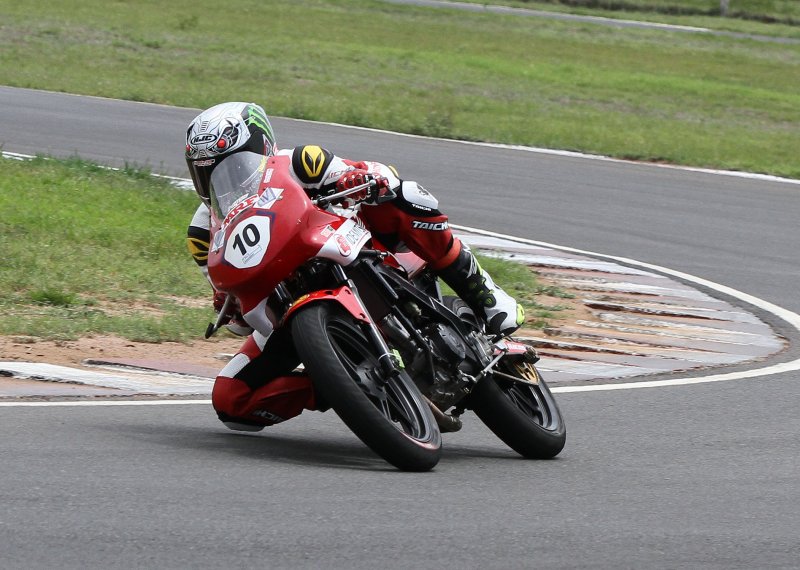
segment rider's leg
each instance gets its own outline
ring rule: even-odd
[[[307,376],[291,373],[299,361],[284,335],[276,332],[268,339],[256,332],[247,339],[238,354],[219,372],[212,393],[212,403],[221,421],[231,429],[242,431],[256,431],[299,415],[305,409],[317,409],[311,382]]]
[[[523,324],[524,314],[522,307],[500,287],[494,283],[490,275],[482,269],[469,248],[453,235],[449,227],[448,218],[437,209],[438,202],[426,192],[421,194],[417,185],[408,190],[408,183],[404,183],[403,190],[395,200],[379,205],[362,207],[361,215],[377,239],[392,250],[400,250],[405,246],[430,264],[431,268],[481,317],[486,320],[488,331],[497,334],[509,334]]]
[[[477,260],[466,245],[456,240],[460,250],[455,260],[448,265],[437,270],[437,274],[475,311],[487,321],[487,331],[496,334],[510,334],[520,327],[524,321],[524,311],[521,305],[500,287],[494,283],[489,273],[482,269]]]

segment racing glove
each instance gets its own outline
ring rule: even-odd
[[[357,169],[345,173],[339,179],[336,184],[336,191],[341,192],[371,182],[375,181],[371,186],[348,196],[344,200],[353,204],[364,202],[370,204],[379,204],[394,198],[395,194],[391,189],[387,178],[383,176],[378,176],[361,169]]]

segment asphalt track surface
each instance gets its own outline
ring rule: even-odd
[[[222,428],[207,405],[0,407],[0,568],[206,568],[222,566],[285,568],[402,568],[439,566],[481,568],[796,568],[800,559],[800,388],[797,371],[741,380],[661,388],[558,394],[568,425],[568,445],[556,461],[520,460],[469,414],[462,432],[446,435],[444,458],[431,474],[398,473],[373,455],[331,414],[309,413],[256,435],[236,435]],[[800,184],[404,136],[275,118],[273,123],[282,146],[318,143],[342,155],[388,162],[435,193],[454,223],[647,262],[702,277],[798,312]],[[112,165],[135,163],[174,176],[187,175],[182,163],[183,131],[197,111],[0,87],[0,143],[5,151],[80,156]],[[790,339],[790,350],[759,366],[798,358],[796,331],[767,313],[762,316]]]

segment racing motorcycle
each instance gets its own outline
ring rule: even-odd
[[[212,240],[208,261],[209,275],[217,288],[238,300],[243,317],[254,329],[268,336],[281,329],[291,334],[292,343],[324,409],[331,408],[371,450],[401,470],[426,471],[434,467],[441,457],[442,433],[461,429],[461,414],[470,409],[506,444],[526,458],[553,458],[565,447],[565,425],[554,397],[536,367],[538,357],[529,345],[484,333],[484,323],[459,297],[442,296],[436,276],[412,253],[391,254],[379,245],[352,209],[338,207],[347,196],[364,191],[368,185],[311,199],[289,174],[290,157],[239,152],[224,159],[211,175]]]

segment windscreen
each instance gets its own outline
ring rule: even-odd
[[[213,170],[210,180],[210,190],[211,206],[219,219],[223,219],[234,204],[244,197],[257,194],[266,167],[267,157],[253,152],[243,151],[228,156]]]

